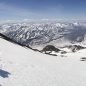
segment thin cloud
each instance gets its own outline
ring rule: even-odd
[[[4,3],[0,3],[0,15],[1,13],[0,17],[4,16],[7,17],[11,17],[9,18],[13,17],[17,18],[15,17],[20,18],[30,18],[35,15],[36,15],[36,14],[24,9],[19,8],[11,6],[8,5]]]

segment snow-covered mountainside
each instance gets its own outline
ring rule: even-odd
[[[1,38],[0,39],[0,86],[33,86],[86,86],[86,67],[85,69],[86,63],[86,49],[84,49],[74,53],[70,52],[63,55],[59,55],[55,57],[48,55],[37,52],[31,51],[33,50],[27,49],[25,48],[7,41]]]
[[[71,22],[73,23],[63,22],[40,22],[36,23],[34,22],[31,22],[27,23],[13,23],[1,24],[0,27],[0,33],[2,33],[7,36],[16,41],[29,46],[33,47],[38,46],[36,47],[45,46],[49,44],[51,44],[56,46],[65,45],[63,44],[67,45],[69,44],[80,43],[85,44],[86,42],[86,22],[73,22],[75,23]]]
[[[85,69],[86,63],[86,49],[84,49],[74,53],[70,52],[71,53],[66,53],[64,56],[60,55],[59,55],[55,57],[48,55],[37,52],[35,52],[29,49],[24,48],[20,46],[7,41],[1,38],[0,39],[0,86],[33,86],[86,86],[86,67]]]

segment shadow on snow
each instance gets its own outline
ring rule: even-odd
[[[10,73],[4,70],[0,69],[0,76],[4,78],[8,78],[10,74]]]

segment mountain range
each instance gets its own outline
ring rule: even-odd
[[[85,42],[86,40],[86,22],[70,22],[72,23],[66,22],[23,22],[21,23],[9,23],[1,24],[0,27],[0,33],[1,33],[13,40],[24,45],[29,46],[33,48],[38,48],[51,44],[49,45],[60,46],[58,47],[70,44],[77,44],[75,43],[82,44],[86,44]]]

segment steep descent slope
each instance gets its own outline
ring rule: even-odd
[[[38,53],[40,52],[35,52],[29,49],[26,49],[22,47],[9,42],[5,40],[0,38],[0,70],[3,70],[9,72],[7,73],[11,73],[7,76],[9,77],[3,78],[4,77],[0,76],[0,85],[3,86],[36,86],[85,86],[86,84],[86,70],[85,65],[86,67],[86,62],[81,62],[80,59],[81,57],[86,56],[86,50],[82,50],[76,53],[67,53],[65,58],[61,58],[60,56],[55,57],[46,55],[44,54]]]

